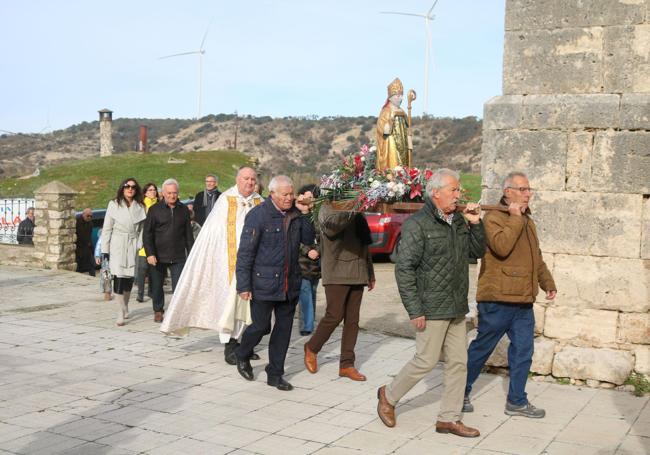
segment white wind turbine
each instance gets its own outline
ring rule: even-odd
[[[204,45],[207,37],[210,25],[209,24],[205,32],[199,48],[198,50],[194,51],[185,52],[163,56],[157,59],[159,60],[181,56],[198,54],[199,59],[198,84],[198,112],[197,119],[201,119],[202,101],[202,82],[203,60],[203,56],[205,53]]]
[[[425,56],[424,83],[424,107],[423,112],[426,116],[428,112],[428,106],[429,92],[428,88],[429,82],[429,64],[431,44],[431,37],[429,24],[435,17],[432,12],[439,0],[434,0],[433,4],[426,14],[398,12],[381,12],[381,14],[387,14],[411,16],[419,17],[424,19],[426,31]]]

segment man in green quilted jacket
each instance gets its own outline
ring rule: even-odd
[[[478,430],[464,425],[461,420],[465,384],[467,373],[466,365],[467,361],[465,316],[468,312],[469,258],[481,258],[485,251],[485,235],[478,204],[468,204],[462,214],[456,211],[460,193],[459,174],[448,169],[441,169],[433,173],[427,184],[425,205],[421,210],[409,218],[402,227],[399,253],[395,269],[396,279],[403,304],[416,331],[416,352],[414,358],[407,363],[390,384],[378,389],[378,413],[383,423],[392,428],[396,423],[394,409],[398,401],[435,367],[441,357],[445,360],[444,389],[436,425],[436,431],[466,437],[476,437],[480,434]]]

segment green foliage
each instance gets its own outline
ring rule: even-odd
[[[175,178],[179,182],[181,199],[192,197],[204,187],[203,178],[207,173],[216,173],[220,178],[220,188],[225,189],[233,185],[238,166],[248,163],[248,158],[241,153],[230,151],[203,151],[201,152],[161,154],[126,153],[107,157],[98,157],[61,164],[42,170],[38,177],[23,180],[14,178],[0,180],[0,193],[4,197],[33,197],[34,190],[51,181],[58,180],[79,192],[75,200],[75,208],[79,210],[89,206],[96,209],[105,208],[109,200],[114,197],[119,184],[124,178],[135,177],[142,187],[146,182],[154,182],[158,187],[167,178]],[[169,158],[187,161],[182,164],[168,164]]]
[[[477,174],[461,173],[461,184],[465,192],[466,199],[470,202],[478,202],[481,196],[481,175]]]
[[[569,385],[570,383],[570,378],[557,378],[556,382],[559,384],[564,385]]]
[[[643,396],[650,393],[650,381],[645,375],[636,373],[632,373],[628,379],[625,382],[626,385],[632,385],[635,389],[633,393],[637,396]]]

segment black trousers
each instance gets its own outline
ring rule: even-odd
[[[235,352],[238,360],[245,360],[251,357],[254,349],[265,335],[271,333],[269,344],[269,363],[265,369],[269,378],[276,378],[284,375],[284,367],[287,351],[289,346],[294,316],[298,297],[292,300],[278,301],[263,301],[252,299],[251,304],[251,314],[253,322],[243,333],[240,345]],[[275,317],[275,323],[271,332],[271,317],[273,313]]]
[[[164,299],[163,282],[167,268],[170,270],[172,285],[172,291],[174,291],[182,271],[185,262],[171,263],[161,263],[159,262],[154,266],[149,265],[149,273],[153,295],[152,299],[154,312],[164,312]]]

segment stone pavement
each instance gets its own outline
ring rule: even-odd
[[[533,403],[547,409],[547,417],[540,421],[503,415],[507,378],[485,374],[478,381],[474,401],[477,412],[465,416],[465,422],[482,430],[481,438],[467,439],[434,433],[434,424],[441,393],[442,370],[438,368],[405,397],[397,412],[398,427],[388,429],[376,418],[376,388],[388,381],[414,353],[414,341],[368,331],[361,333],[358,345],[358,366],[370,379],[362,384],[337,377],[338,332],[320,356],[322,368],[315,376],[305,371],[301,361],[304,338],[293,336],[287,360],[287,376],[296,388],[290,392],[281,392],[264,384],[265,349],[259,352],[263,360],[253,362],[257,381],[246,382],[223,359],[222,348],[212,332],[193,331],[188,339],[164,338],[152,320],[150,302],[132,304],[132,317],[123,329],[114,326],[115,302],[102,302],[96,279],[68,272],[0,267],[0,454],[271,454],[288,455],[435,454],[650,454],[650,400],[621,392],[532,382],[527,387]],[[381,297],[381,287],[375,295],[369,293],[364,310]]]

